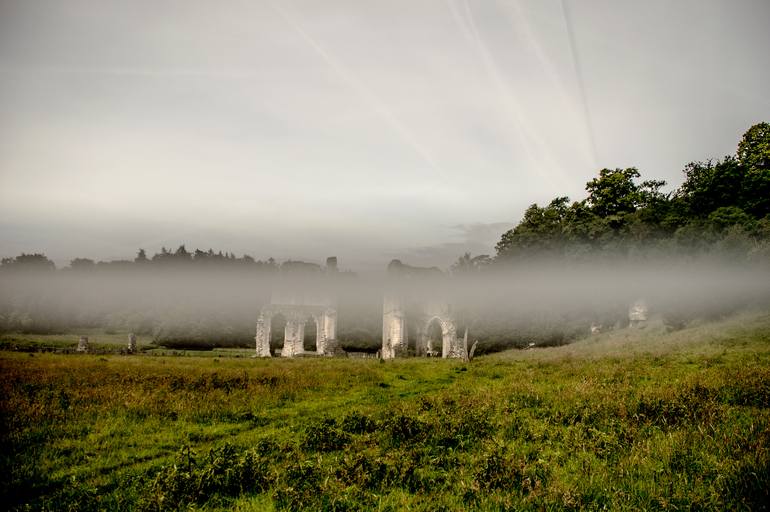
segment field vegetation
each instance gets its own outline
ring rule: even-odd
[[[770,313],[754,312],[694,324],[675,332],[653,322],[645,329],[620,329],[559,347],[514,350],[476,358],[470,363],[436,359],[408,359],[389,361],[318,358],[256,360],[209,353],[209,358],[143,354],[83,355],[11,351],[6,338],[0,360],[2,375],[0,398],[0,503],[12,510],[395,510],[764,509],[770,498]]]

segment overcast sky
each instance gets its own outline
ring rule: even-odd
[[[527,205],[564,195],[582,199],[585,183],[602,167],[638,166],[644,178],[662,178],[678,186],[685,163],[732,153],[742,133],[753,123],[770,120],[770,3],[766,0],[620,1],[614,0],[274,1],[0,0],[0,256],[42,250],[61,265],[78,256],[100,259],[131,258],[140,246],[154,253],[163,245],[223,249],[263,258],[320,260],[337,254],[342,268],[382,267],[394,256],[415,264],[447,266],[465,250],[489,253],[503,231],[517,222]]]

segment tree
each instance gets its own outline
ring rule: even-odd
[[[586,183],[586,189],[588,193],[587,203],[594,214],[601,216],[617,216],[632,213],[637,209],[641,201],[640,187],[633,181],[641,175],[636,168],[632,168],[611,170],[606,168],[601,170],[598,177]]]
[[[503,234],[496,247],[498,258],[511,256],[524,253],[531,253],[556,250],[561,247],[563,240],[563,223],[568,211],[567,205],[569,201],[569,197],[557,197],[547,206],[542,208],[533,203],[525,212],[522,220],[517,226]]]
[[[692,216],[703,218],[718,208],[723,207],[733,206],[744,207],[744,192],[743,194],[745,169],[736,158],[728,156],[721,160],[689,163],[685,168],[685,180],[676,192],[676,196],[682,199],[686,204]]]
[[[459,257],[457,261],[451,266],[451,272],[456,275],[465,274],[470,274],[478,272],[483,268],[490,264],[492,260],[489,255],[480,255],[472,257],[470,252],[466,252],[463,256]]]
[[[737,152],[737,157],[740,163],[750,169],[770,170],[770,124],[763,122],[754,125],[746,131],[738,145]]]
[[[95,263],[93,260],[85,258],[74,258],[70,263],[70,268],[73,270],[82,271],[86,271],[91,270],[95,267]]]
[[[140,248],[134,261],[141,264],[145,263],[149,261],[147,257],[146,253],[144,249]]]
[[[742,206],[745,210],[760,218],[770,213],[770,123],[760,123],[751,127],[744,135],[737,148],[737,158],[745,170],[745,177],[743,186],[744,196],[744,202]]]
[[[23,253],[22,254],[13,258],[3,258],[0,262],[0,268],[11,270],[36,271],[50,271],[55,270],[55,266],[54,262],[48,259],[44,254],[40,253],[27,254]]]
[[[174,254],[174,258],[176,261],[185,262],[192,260],[192,256],[186,249],[185,244],[181,244]]]

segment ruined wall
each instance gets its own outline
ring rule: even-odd
[[[444,357],[465,357],[462,341],[456,338],[456,324],[448,302],[440,298],[441,293],[431,292],[434,286],[441,281],[443,275],[437,268],[423,268],[406,265],[394,259],[388,266],[388,274],[390,279],[389,288],[385,291],[383,301],[383,329],[381,354],[385,360],[407,355],[410,335],[407,328],[409,316],[416,321],[415,344],[415,356],[432,356],[440,354]],[[441,346],[434,346],[429,334],[429,327],[434,320],[438,322],[441,328]],[[408,282],[409,286],[401,286]]]
[[[272,315],[265,315],[264,313],[260,313],[257,321],[256,332],[256,357],[271,357],[270,348],[271,325],[272,321]]]
[[[416,320],[417,330],[414,337],[415,343],[415,356],[433,356],[440,355],[445,358],[461,358],[465,356],[461,340],[457,338],[456,324],[452,315],[448,304],[436,301],[412,306],[410,310]],[[407,327],[407,313],[402,299],[387,294],[383,301],[383,333],[381,354],[384,359],[390,359],[406,355],[410,337]],[[429,334],[429,329],[434,320],[438,322],[441,328],[441,337],[440,346],[434,346]]]
[[[315,306],[293,305],[270,305],[262,310],[257,320],[255,341],[256,341],[256,357],[271,357],[270,348],[270,340],[272,332],[272,317],[281,313],[286,319],[286,325],[284,329],[284,340],[280,354],[284,357],[291,357],[306,353],[304,349],[305,326],[308,321],[316,322],[316,353],[320,355],[329,355],[339,351],[336,341],[337,315],[336,309]]]

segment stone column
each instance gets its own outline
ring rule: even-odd
[[[334,309],[327,309],[320,315],[314,317],[317,323],[317,339],[316,341],[317,353],[323,355],[327,355],[331,354],[333,350],[330,346],[330,342],[336,342],[336,332],[337,314]]]
[[[399,299],[398,298],[386,295],[383,300],[383,325],[382,348],[382,359],[390,359],[394,358],[405,350],[407,341],[406,328],[406,318]]]
[[[281,355],[284,357],[291,357],[303,353],[304,329],[304,320],[293,316],[288,317],[286,322],[284,344]]]
[[[257,321],[256,330],[256,335],[255,339],[256,343],[256,357],[271,357],[270,348],[271,326],[271,317],[263,314],[260,314]]]
[[[324,321],[324,335],[326,340],[336,340],[337,316],[336,310],[332,309],[327,309],[323,317]]]
[[[326,352],[326,340],[327,342],[326,333],[326,315],[314,315],[312,320],[316,322],[316,353],[323,356]]]
[[[456,326],[452,320],[441,320],[442,332],[442,357],[447,358],[463,358],[462,350],[460,349],[456,333]]]
[[[89,341],[87,336],[80,336],[77,349],[77,352],[87,353],[90,349]]]
[[[128,342],[127,349],[128,353],[135,353],[137,349],[137,343],[135,334],[131,333],[128,336]]]

